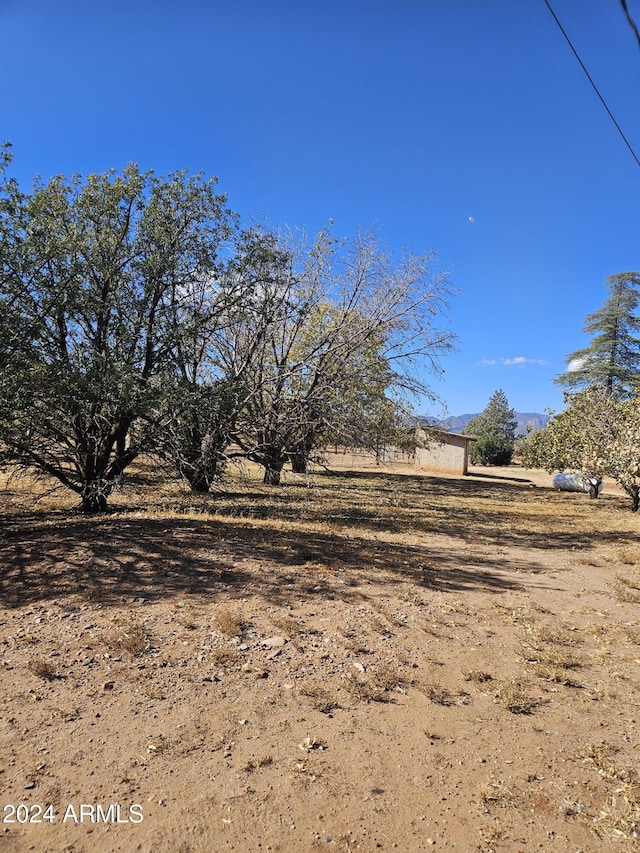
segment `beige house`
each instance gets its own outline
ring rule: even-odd
[[[435,473],[443,473],[462,476],[468,474],[469,454],[470,443],[476,440],[473,436],[447,432],[443,430],[427,430],[419,429],[417,434],[418,444],[427,445],[423,447],[418,446],[416,450],[415,464],[418,469]]]

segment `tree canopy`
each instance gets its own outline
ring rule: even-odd
[[[506,395],[502,389],[498,389],[492,395],[487,405],[481,414],[471,419],[465,428],[465,432],[476,437],[477,441],[472,444],[470,452],[470,457],[473,464],[490,465],[508,465],[512,459],[515,441],[516,422],[514,418],[514,411],[509,405]]]
[[[640,487],[638,480],[640,469],[640,399],[636,397],[623,400],[617,399],[609,393],[606,387],[595,385],[574,394],[565,393],[566,409],[553,417],[545,429],[535,432],[523,444],[523,465],[553,471],[577,470],[588,477],[612,476],[631,498],[633,511],[637,511],[640,505]]]
[[[371,233],[361,233],[341,244],[324,230],[309,243],[303,234],[298,238],[252,233],[249,240],[250,263],[243,264],[260,283],[249,306],[238,315],[236,332],[226,340],[223,360],[241,364],[248,393],[236,424],[234,439],[248,457],[265,467],[265,482],[278,483],[284,463],[290,460],[297,471],[304,471],[312,449],[338,433],[362,441],[367,427],[393,402],[393,393],[431,393],[427,383],[410,370],[412,363],[433,369],[439,356],[452,346],[453,334],[437,325],[452,290],[446,275],[432,272],[434,256],[408,256],[395,265]]]
[[[2,252],[2,319],[14,330],[8,339],[11,355],[4,370],[1,434],[11,460],[46,472],[80,495],[83,511],[102,511],[115,482],[141,451],[154,448],[162,411],[163,378],[169,371],[175,340],[176,307],[190,300],[191,289],[206,276],[216,274],[221,244],[229,232],[229,215],[224,197],[216,193],[215,181],[179,173],[161,179],[130,164],[120,176],[113,172],[68,180],[59,176],[24,196],[13,182],[3,182]]]
[[[608,392],[618,397],[623,397],[640,392],[640,317],[637,312],[640,295],[640,272],[623,272],[609,277],[607,281],[609,296],[601,309],[587,316],[583,331],[593,337],[589,345],[570,354],[567,359],[567,370],[554,381],[570,390],[584,388],[595,384],[603,386]]]
[[[370,232],[339,242],[326,229],[311,239],[252,227],[243,231],[214,180],[180,171],[161,178],[130,164],[122,172],[37,182],[28,194],[3,173],[11,158],[5,150],[0,166],[0,443],[9,462],[46,473],[79,495],[82,512],[103,511],[115,484],[141,452],[170,461],[194,491],[208,491],[230,457],[242,455],[264,466],[266,483],[277,484],[286,461],[302,472],[313,449],[336,434],[369,443],[400,421],[404,400],[412,394],[433,395],[425,377],[439,368],[439,357],[453,345],[453,334],[441,323],[453,288],[446,273],[436,271],[434,255],[407,255],[395,263]]]

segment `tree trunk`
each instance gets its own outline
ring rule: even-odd
[[[306,474],[308,467],[308,459],[306,454],[301,451],[295,451],[290,454],[290,459],[293,472],[299,474]]]
[[[265,465],[265,472],[263,480],[263,483],[267,485],[280,485],[282,464],[278,468],[277,463],[270,463]]]
[[[191,476],[187,476],[187,478],[191,491],[198,494],[204,494],[209,493],[211,485],[211,481],[206,472],[200,471],[195,471]]]
[[[633,485],[625,488],[630,495],[632,499],[632,512],[637,512],[640,507],[640,485]]]
[[[197,431],[192,431],[183,447],[178,447],[174,455],[174,461],[178,472],[188,483],[192,492],[202,494],[210,492],[211,487],[216,480],[220,479],[224,466],[224,453],[228,445],[227,441],[208,434],[203,437]]]
[[[84,484],[81,494],[81,498],[80,511],[84,514],[95,514],[107,511],[107,497],[111,490],[103,479]]]

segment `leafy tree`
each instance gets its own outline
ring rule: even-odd
[[[406,400],[394,390],[394,376],[387,361],[380,356],[382,342],[374,338],[367,347],[353,357],[350,366],[350,375],[342,379],[333,390],[333,395],[324,401],[328,412],[323,431],[312,439],[310,447],[334,445],[350,446],[375,453],[377,460],[381,460],[387,447],[403,447],[412,451],[415,447],[413,420]]]
[[[601,477],[607,475],[613,477],[632,499],[632,511],[637,511],[640,505],[640,487],[638,480],[640,469],[640,401],[638,397],[620,400],[611,395],[605,386],[593,386],[574,394],[565,393],[567,408],[552,419],[544,430],[536,431],[523,443],[523,462],[526,466],[553,471],[577,470],[588,477]]]
[[[172,369],[164,382],[167,416],[158,435],[156,450],[161,457],[171,460],[176,470],[194,492],[206,493],[223,474],[226,462],[226,452],[231,442],[235,418],[243,397],[237,376],[225,374],[218,356],[217,340],[228,321],[229,312],[241,306],[249,291],[242,280],[230,273],[230,260],[226,257],[213,276],[197,280],[184,290],[181,300],[171,305],[173,332],[169,363]]]
[[[590,346],[574,351],[567,359],[568,369],[556,379],[556,383],[571,389],[579,389],[594,384],[602,385],[610,393],[618,397],[628,396],[640,390],[640,317],[637,312],[638,303],[640,299],[640,272],[625,272],[610,276],[607,280],[609,296],[602,308],[587,316],[583,331],[593,336]]]
[[[465,430],[467,434],[476,436],[477,440],[471,445],[470,456],[472,464],[491,465],[508,465],[512,460],[515,442],[515,431],[517,423],[514,419],[514,410],[510,407],[506,396],[503,390],[499,389],[494,392],[483,412],[469,421]]]
[[[8,338],[3,323],[0,350],[12,353],[4,365],[0,434],[12,461],[45,472],[79,495],[82,512],[103,511],[115,482],[140,452],[153,448],[168,411],[165,383],[170,384],[176,368],[171,358],[175,350],[176,306],[190,302],[193,284],[215,274],[220,245],[230,229],[225,199],[215,191],[215,181],[178,173],[160,179],[131,165],[119,175],[114,172],[67,180],[60,175],[46,184],[37,183],[29,196],[20,193],[15,182],[5,180],[0,188],[1,268],[0,310],[22,331]]]

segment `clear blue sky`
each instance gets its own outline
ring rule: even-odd
[[[620,271],[639,270],[640,171],[597,98],[542,0],[197,0],[0,0],[0,138],[14,143],[14,174],[26,189],[36,175],[100,172],[133,161],[160,174],[182,168],[217,175],[231,207],[242,215],[315,230],[334,220],[334,233],[347,236],[359,226],[374,227],[393,252],[434,250],[460,289],[451,307],[450,324],[459,337],[459,352],[444,359],[445,377],[432,383],[452,414],[481,411],[494,389],[503,388],[512,406],[522,412],[562,406],[562,395],[551,379],[564,369],[564,357],[587,341],[581,330],[586,314],[600,307],[606,296],[604,278]],[[618,0],[551,0],[553,7],[629,141],[640,156],[640,50]],[[628,0],[628,8],[640,26],[640,0]]]

